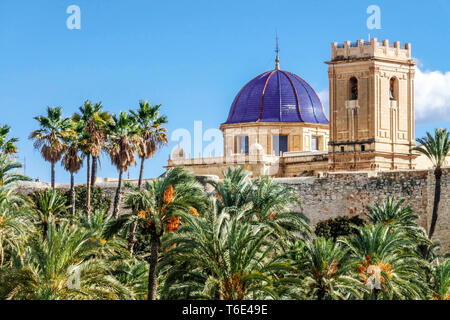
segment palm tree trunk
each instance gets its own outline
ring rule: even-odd
[[[75,214],[75,197],[74,180],[74,173],[72,172],[70,172],[70,194],[71,212],[73,217]]]
[[[121,170],[119,170],[118,186],[117,187],[115,196],[114,200],[113,215],[114,218],[117,218],[118,214],[118,209],[120,201],[120,197],[122,182],[122,177],[123,171]]]
[[[43,239],[45,240],[47,239],[48,227],[48,223],[47,221],[43,221]]]
[[[0,246],[0,267],[3,266],[4,260],[4,255],[5,257],[3,246]]]
[[[91,185],[94,186],[95,186],[96,181],[97,177],[98,159],[97,157],[92,157],[92,168],[91,181]]]
[[[141,188],[142,183],[143,179],[144,163],[145,159],[144,157],[141,157],[140,171],[138,183],[138,187]]]
[[[132,256],[134,253],[134,246],[137,241],[136,237],[137,221],[134,221],[132,225],[128,242],[128,249]]]
[[[148,300],[156,300],[157,281],[156,270],[158,262],[159,240],[159,238],[155,235],[157,234],[152,234],[151,239],[151,254],[149,262],[148,286]],[[153,233],[156,233],[156,229],[155,232]]]
[[[132,225],[129,238],[128,247],[129,251],[133,256],[134,250],[134,246],[137,240],[136,237],[137,221],[134,221]],[[143,179],[144,164],[145,158],[141,157],[140,171],[138,183],[138,187],[141,188]],[[137,208],[133,208],[133,213],[136,209]]]
[[[86,211],[88,217],[90,216],[91,206],[91,188],[90,190],[91,185],[90,182],[91,160],[89,152],[87,155],[87,172],[86,191]]]
[[[51,162],[51,188],[54,189],[55,189],[55,163],[53,162]]]
[[[435,180],[435,187],[434,198],[433,211],[430,229],[429,232],[429,239],[431,239],[435,231],[435,229],[438,217],[438,211],[440,199],[441,189],[441,183],[442,169],[438,167],[434,170]]]
[[[324,284],[322,280],[321,280],[319,285],[319,289],[317,294],[318,296],[318,300],[320,300],[320,301],[324,300],[327,294],[327,289],[325,284]]]

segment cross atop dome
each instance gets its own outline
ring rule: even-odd
[[[276,51],[276,56],[275,63],[276,61],[275,70],[280,70],[279,61],[279,51],[278,40],[278,36],[276,32],[276,46],[275,53]]]

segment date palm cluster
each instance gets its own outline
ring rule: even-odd
[[[352,227],[357,231],[335,238],[314,237],[307,216],[309,212],[301,212],[302,205],[295,187],[278,183],[269,177],[252,178],[250,173],[239,167],[226,169],[222,180],[201,180],[185,169],[178,167],[168,170],[164,176],[138,185],[125,184],[124,206],[111,213],[93,207],[89,215],[83,210],[73,210],[61,192],[52,188],[26,196],[19,193],[16,182],[29,179],[18,171],[21,166],[0,146],[0,299],[212,299],[225,300],[268,299],[335,300],[450,299],[450,258],[440,253],[439,246],[430,240],[425,230],[417,225],[418,214],[401,199],[385,198],[367,206],[361,214],[366,223]],[[151,157],[155,145],[144,146],[138,135],[130,135],[131,119],[124,112],[117,116],[97,115],[93,123],[107,123],[105,130],[93,135],[95,125],[86,123],[92,108],[67,121],[69,133],[42,132],[32,136],[48,136],[38,145],[52,147],[51,136],[60,137],[64,150],[61,159],[68,156],[72,143],[76,143],[80,159],[98,157],[101,151],[87,142],[105,141],[101,148],[107,150],[120,172],[124,173],[132,162],[134,150],[140,158]],[[77,167],[80,160],[67,161],[69,167]],[[141,150],[129,148],[135,140]],[[68,142],[74,131],[78,138]],[[80,122],[87,131],[79,130]]]

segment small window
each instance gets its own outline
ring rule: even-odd
[[[344,146],[341,146],[340,148],[341,152],[344,152]]]
[[[390,100],[397,100],[398,92],[398,86],[397,79],[394,77],[390,79],[389,88],[389,94]]]
[[[238,139],[238,153],[241,154],[248,154],[249,152],[249,137],[247,136],[239,136]]]
[[[365,151],[365,145],[361,145],[361,151]]]
[[[358,100],[358,81],[355,77],[351,77],[349,83],[349,100]]]
[[[311,139],[311,151],[318,151],[319,149],[319,137],[315,136],[314,135]]]
[[[286,135],[273,135],[273,150],[275,154],[275,155],[279,156],[280,154],[288,151],[288,136]]]

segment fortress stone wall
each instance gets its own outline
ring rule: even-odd
[[[411,170],[407,171],[357,172],[339,173],[330,173],[326,176],[318,177],[274,178],[278,182],[294,186],[298,191],[302,203],[300,208],[310,220],[311,225],[315,226],[319,221],[342,215],[352,216],[357,215],[363,216],[366,206],[371,204],[376,200],[384,200],[387,196],[391,195],[398,199],[404,197],[406,201],[420,217],[418,223],[428,231],[431,221],[433,207],[435,178],[432,170]],[[439,216],[433,240],[440,242],[444,252],[450,252],[450,168],[444,169],[441,183],[441,197],[439,211]],[[18,185],[19,192],[26,194],[41,189],[51,187],[48,183],[27,182]],[[114,196],[116,182],[97,183],[112,200]],[[57,188],[68,190],[68,185],[57,185]]]
[[[432,170],[427,171],[411,170],[406,171],[359,172],[339,173],[329,173],[327,177],[317,178],[310,177],[298,178],[277,178],[276,181],[294,186],[298,191],[302,202],[301,209],[310,220],[311,225],[316,225],[319,221],[341,215],[351,216],[358,215],[362,217],[366,207],[376,200],[383,200],[390,195],[397,199],[406,198],[405,204],[411,205],[413,209],[420,217],[418,223],[428,231],[431,221],[434,197],[435,178]],[[439,216],[433,240],[441,243],[443,251],[448,252],[450,244],[450,169],[443,169],[443,175],[441,179],[441,198],[439,208]]]

